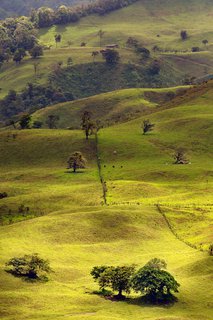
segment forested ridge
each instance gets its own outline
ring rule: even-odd
[[[28,15],[30,12],[32,8],[38,9],[40,7],[45,6],[49,7],[54,8],[63,4],[64,5],[71,5],[79,3],[81,4],[87,2],[83,0],[15,0],[11,1],[5,0],[1,0],[0,3],[0,19],[4,19],[4,18],[16,15]]]

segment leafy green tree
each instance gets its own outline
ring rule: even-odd
[[[83,130],[84,130],[86,138],[87,141],[89,137],[92,133],[93,135],[94,129],[95,131],[95,126],[94,122],[92,122],[91,118],[92,114],[88,111],[84,111],[83,115],[82,116],[82,120],[81,118],[82,122],[81,125]]]
[[[130,293],[131,287],[131,277],[133,276],[135,269],[135,265],[130,265],[132,266],[119,266],[115,267],[111,266],[108,267],[104,266],[94,267],[91,272],[92,277],[93,276],[94,280],[98,282],[100,289],[104,289],[107,287],[111,288],[114,291],[118,291],[118,293],[116,297],[119,299],[124,299],[123,292]]]
[[[161,270],[162,269],[166,269],[167,267],[166,261],[162,259],[156,258],[151,259],[150,262],[149,260],[145,266],[146,267],[153,268]]]
[[[49,116],[48,114],[48,117],[46,121],[46,123],[49,129],[57,129],[57,122],[59,121],[60,117],[57,115],[50,114]]]
[[[38,9],[37,14],[37,21],[39,28],[48,27],[54,24],[54,10],[50,8],[44,7],[42,7]]]
[[[43,55],[43,50],[42,46],[38,45],[35,45],[29,52],[32,58],[35,59]]]
[[[102,50],[102,55],[106,62],[106,64],[111,65],[116,65],[119,61],[120,59],[119,52],[115,50],[107,49],[106,50]]]
[[[169,272],[160,269],[159,266],[155,267],[156,266],[146,265],[137,271],[132,278],[132,288],[137,292],[141,292],[142,295],[145,295],[148,300],[153,303],[160,301],[165,301],[170,300],[172,296],[172,292],[178,292],[179,284]]]
[[[49,261],[41,258],[37,254],[34,254],[30,255],[25,255],[22,257],[15,257],[9,260],[6,264],[6,271],[16,276],[22,277],[35,280],[48,280],[47,273],[48,273],[52,270],[51,269],[49,265]]]
[[[70,169],[72,168],[74,173],[75,173],[77,169],[81,168],[85,168],[86,164],[86,159],[82,154],[82,153],[77,151],[73,153],[69,158],[67,162],[68,166],[67,168]]]
[[[62,37],[61,34],[56,34],[54,37],[55,39],[56,46],[57,48],[57,44],[61,42]]]
[[[187,40],[188,38],[188,34],[186,30],[182,30],[180,33],[180,36],[183,41]]]
[[[143,133],[144,135],[148,132],[152,131],[154,126],[156,125],[154,124],[152,124],[149,119],[145,120],[144,119],[142,126]]]
[[[26,113],[22,114],[22,115],[19,121],[19,126],[20,124],[21,129],[29,129],[30,125],[31,118],[30,114]]]

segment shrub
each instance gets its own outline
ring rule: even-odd
[[[6,263],[6,267],[7,267],[6,271],[14,275],[15,276],[22,277],[26,279],[37,280],[43,280],[47,281],[48,279],[47,275],[51,270],[48,259],[47,261],[39,257],[37,253],[30,255],[25,255],[22,257],[15,257],[11,259]]]

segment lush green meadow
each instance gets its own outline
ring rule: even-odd
[[[207,254],[194,250],[175,238],[168,228],[162,216],[152,207],[143,206],[139,207],[130,206],[120,207],[85,208],[49,214],[50,215],[8,226],[1,227],[1,301],[1,319],[69,319],[96,319],[100,320],[109,319],[139,319],[144,318],[152,320],[167,319],[171,320],[212,319],[212,259]],[[143,305],[138,297],[131,294],[126,302],[114,302],[95,295],[92,291],[98,289],[89,274],[92,267],[99,264],[117,264],[135,263],[140,267],[152,257],[164,258],[168,263],[168,268],[181,284],[180,292],[177,296],[179,301],[172,306],[157,306]],[[4,272],[4,263],[11,257],[37,251],[42,256],[48,258],[54,271],[51,275],[49,283],[27,283]]]
[[[207,251],[209,245],[212,241],[212,166],[211,162],[212,112],[211,106],[212,96],[212,86],[210,82],[194,99],[190,97],[191,91],[160,107],[150,100],[146,100],[146,107],[150,108],[148,117],[155,125],[154,131],[142,136],[141,123],[147,116],[101,129],[98,134],[98,156],[101,162],[101,171],[107,186],[107,206],[103,206],[103,192],[98,173],[96,147],[94,136],[87,143],[81,130],[54,130],[43,129],[33,130],[0,130],[1,190],[8,192],[9,197],[1,200],[2,223],[0,240],[1,250],[0,267],[1,279],[1,318],[5,320],[40,319],[111,319],[188,320],[213,319],[212,291],[212,260]],[[93,265],[106,264],[118,265],[136,263],[138,267],[143,266],[152,257],[164,258],[168,263],[168,269],[181,284],[180,291],[177,295],[178,301],[174,305],[164,306],[143,305],[138,295],[131,293],[126,301],[115,302],[96,295],[93,291],[99,289],[89,274]],[[34,252],[38,253],[49,260],[54,271],[50,276],[50,281],[46,283],[32,283],[23,281],[4,272],[4,264],[12,257]],[[125,113],[127,108],[118,106],[121,95],[124,102],[129,100],[139,105],[144,99],[145,90],[136,89],[117,92],[103,95],[108,101],[108,113],[121,110]],[[69,114],[69,108],[76,107],[80,112],[93,101],[94,115],[105,118],[107,114],[99,109],[103,100],[100,95],[99,100],[95,97],[83,100],[76,106],[56,105],[54,112],[58,109],[63,120],[63,112],[69,117],[72,125],[73,111]],[[71,152],[81,150],[88,159],[87,168],[81,173],[68,173],[66,169],[66,161]],[[174,165],[172,155],[178,146],[186,148],[191,164],[185,165]],[[21,215],[17,210],[20,204],[31,207],[29,214]],[[5,212],[8,208],[12,208],[9,217]],[[168,90],[160,90],[162,95]],[[155,204],[160,205],[160,212]],[[65,120],[61,125],[66,126]]]
[[[101,28],[104,32],[102,46],[118,42],[121,59],[117,69],[134,64],[137,68],[141,63],[137,54],[125,45],[128,36],[135,37],[150,50],[155,44],[167,52],[151,53],[153,59],[159,59],[164,68],[163,75],[168,78],[168,88],[133,88],[122,90],[122,86],[117,90],[47,107],[32,114],[32,122],[38,120],[44,122],[41,129],[18,130],[8,126],[0,129],[0,193],[6,192],[9,196],[0,200],[0,319],[5,320],[88,320],[213,320],[213,271],[212,256],[208,254],[209,245],[213,243],[213,172],[212,168],[213,132],[213,82],[193,87],[186,86],[170,87],[178,79],[194,76],[198,77],[212,73],[212,37],[213,33],[211,0],[176,0],[172,1],[140,0],[132,5],[104,16],[88,16],[73,24],[40,30],[39,42],[52,48],[44,51],[44,56],[35,61],[39,63],[37,75],[34,74],[33,60],[28,56],[17,66],[11,61],[3,66],[0,73],[0,98],[4,97],[10,89],[21,91],[28,82],[45,84],[58,62],[62,62],[64,69],[70,56],[73,60],[73,67],[78,71],[87,66],[92,69],[103,61],[100,54],[93,62],[92,51],[100,49],[97,33]],[[97,294],[98,286],[89,274],[95,265],[113,265],[136,264],[138,269],[154,256],[167,261],[169,271],[181,285],[175,304],[161,305],[146,304],[132,291],[124,301],[116,301]],[[49,260],[53,271],[48,282],[29,282],[5,272],[5,264],[9,259],[37,252],[42,258]],[[84,133],[80,128],[82,113],[86,110],[91,111],[93,120],[99,120],[103,127],[86,141]],[[75,151],[81,151],[87,160],[86,168],[73,173],[67,169],[67,159]],[[185,150],[189,165],[174,165],[174,152],[180,148]],[[59,116],[58,129],[47,129],[46,120],[52,114]],[[141,125],[147,118],[156,125],[152,131],[143,136]],[[180,32],[183,28],[189,32],[189,38],[185,41],[180,41]],[[62,41],[56,49],[54,38],[55,33],[62,33]],[[198,46],[204,51],[196,53],[189,52],[192,46]],[[105,200],[101,179],[106,183],[107,192]],[[62,73],[61,84],[70,87]],[[209,40],[207,47],[202,44],[203,38]],[[113,79],[115,83],[121,74],[117,73]],[[87,43],[87,47],[80,47],[82,41]]]

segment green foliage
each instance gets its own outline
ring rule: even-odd
[[[46,121],[46,123],[49,129],[57,129],[57,124],[60,118],[58,115],[57,115],[52,114],[48,115],[48,117]]]
[[[82,129],[84,130],[86,138],[87,141],[89,137],[89,136],[93,134],[96,127],[94,122],[91,120],[91,116],[92,116],[91,112],[85,111],[84,112],[81,119],[82,122],[81,123]]]
[[[21,117],[19,121],[19,126],[20,124],[21,129],[29,129],[30,127],[31,116],[27,113],[24,113]]]
[[[154,124],[152,124],[149,119],[145,120],[144,119],[142,126],[144,136],[147,132],[148,132],[152,131],[154,126],[156,125]]]
[[[145,267],[159,269],[159,270],[164,269],[166,269],[167,265],[165,260],[157,258],[154,258],[147,262],[146,266],[145,264]]]
[[[124,298],[123,297],[123,291],[127,292],[125,293],[130,293],[131,285],[131,278],[134,273],[135,269],[134,265],[130,266],[119,266],[115,267],[111,266],[97,266],[92,269],[91,274],[93,276],[94,280],[98,282],[100,289],[106,289],[106,286],[110,288],[114,291],[118,291],[118,293],[117,297],[120,299]]]
[[[7,267],[6,271],[14,275],[14,276],[23,277],[27,279],[36,280],[48,280],[47,273],[48,273],[52,270],[51,269],[49,265],[49,261],[44,259],[40,258],[38,254],[33,254],[31,255],[25,255],[22,257],[15,257],[11,259],[6,263],[6,267]]]
[[[115,65],[119,62],[120,58],[119,53],[118,51],[109,49],[106,49],[101,51],[102,55],[103,56],[105,60],[107,65],[111,65],[109,66]]]
[[[83,156],[81,152],[77,151],[73,153],[69,158],[67,162],[68,166],[68,169],[72,168],[74,173],[75,173],[77,169],[81,168],[85,168],[86,164],[86,162],[87,162],[85,157]]]
[[[40,109],[48,105],[59,102],[64,102],[69,100],[73,100],[73,94],[64,92],[59,88],[55,88],[48,84],[43,86],[36,84],[28,83],[27,87],[19,94],[14,90],[10,90],[8,94],[4,99],[0,100],[0,114],[3,118],[7,119],[17,115],[22,112],[32,112],[36,110]]]
[[[43,50],[42,46],[38,45],[36,45],[29,51],[32,58],[35,59],[43,55]]]
[[[182,30],[180,33],[180,36],[183,41],[188,39],[188,34],[186,30]]]
[[[139,292],[147,297],[150,302],[165,301],[171,296],[171,291],[178,292],[179,284],[169,272],[162,270],[158,267],[152,266],[152,263],[149,263],[140,269],[136,272],[132,279],[132,286],[135,291]]]

